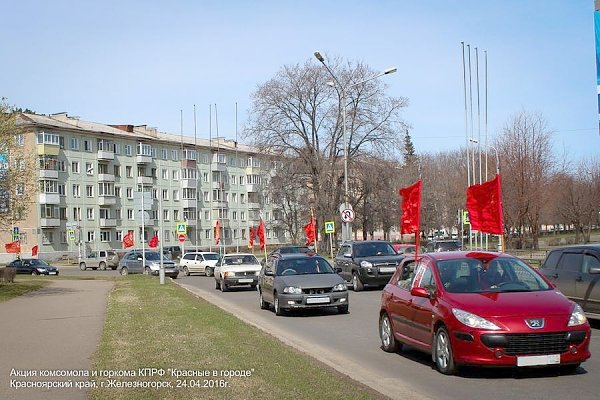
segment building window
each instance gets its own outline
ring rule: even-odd
[[[153,155],[153,153],[151,145],[142,143],[139,143],[137,147],[137,154],[143,156],[147,156],[152,157]]]
[[[173,210],[173,218],[175,221],[179,221],[180,219],[180,213],[178,209],[174,209],[176,210]]]
[[[87,208],[86,214],[87,216],[87,220],[94,220],[94,208]]]
[[[172,196],[174,201],[179,201],[179,190],[173,190],[173,196]]]
[[[152,189],[151,196],[152,199],[154,200],[158,199],[158,189]]]
[[[86,162],[86,174],[89,175],[93,175],[94,173],[94,167],[93,163]]]
[[[66,184],[62,183],[58,185],[58,189],[59,195],[64,196],[66,196],[66,192],[65,185]]]
[[[119,165],[114,165],[113,168],[113,172],[116,178],[121,177],[121,166]]]
[[[163,180],[168,180],[168,169],[162,169],[161,171],[161,175]]]
[[[37,144],[44,144],[57,145],[57,147],[60,143],[59,135],[55,134],[52,134],[44,132],[39,132],[37,136]]]
[[[210,211],[205,211],[204,214],[204,219],[208,221],[209,219],[210,221]]]
[[[130,145],[125,145],[125,154],[128,156],[132,156],[132,146]]]
[[[115,197],[120,198],[121,198],[121,187],[117,186],[115,186]]]
[[[100,241],[103,242],[109,242],[111,241],[110,237],[111,237],[110,231],[106,230],[101,230],[100,233]]]
[[[115,208],[115,219],[120,220],[122,219],[122,210],[121,208],[117,208],[116,210]]]
[[[182,198],[185,200],[196,200],[196,196],[197,190],[194,188],[183,188],[183,194]]]
[[[80,173],[80,163],[78,161],[74,161],[72,162],[71,163],[71,171],[74,173]]]
[[[235,221],[237,221],[237,211],[232,211],[232,219]]]
[[[204,183],[208,183],[209,181],[209,176],[208,172],[203,172],[203,178],[202,178]]]
[[[167,189],[162,189],[162,200],[164,200],[168,201],[169,199],[169,190]]]
[[[25,136],[22,134],[19,134],[15,135],[15,142],[16,146],[23,147],[25,144]]]
[[[206,229],[205,232],[205,239],[210,239],[210,231],[211,231],[210,229]]]
[[[170,221],[169,216],[169,210],[167,209],[163,209],[163,220],[166,221]]]
[[[89,140],[84,140],[84,151],[91,152],[93,151],[93,143]]]
[[[94,194],[93,185],[86,185],[86,196],[89,198],[94,197]]]
[[[113,183],[109,182],[102,182],[98,184],[98,195],[101,196],[115,196],[115,188]]]
[[[81,219],[81,208],[77,207],[74,207],[73,210],[73,219],[76,221],[80,221]]]
[[[172,171],[172,178],[174,181],[178,181],[179,179],[179,172],[181,172],[177,169]]]
[[[126,195],[127,199],[133,199],[133,188],[131,187],[127,187],[126,190]]]
[[[43,230],[42,233],[42,243],[47,245],[48,244],[52,244],[54,241],[54,236],[52,231],[47,231]]]
[[[121,242],[123,238],[123,232],[121,231],[117,231],[116,234],[116,241]]]
[[[237,204],[238,196],[237,198],[237,193],[233,193],[231,194],[232,198],[232,202]]]
[[[133,209],[127,209],[127,219],[129,220],[133,220],[134,218],[134,216]]]
[[[203,194],[203,199],[205,202],[209,202],[210,200],[209,193],[208,191],[204,191]]]
[[[171,150],[171,159],[174,161],[178,161],[179,159],[178,150]]]
[[[161,149],[161,159],[164,160],[168,160],[168,150],[166,149]]]
[[[70,149],[73,150],[77,150],[77,152],[80,148],[80,142],[78,138],[76,138],[72,137],[70,140]]]
[[[126,176],[127,178],[131,178],[133,177],[132,170],[132,166],[126,166]]]
[[[246,221],[245,212],[246,211],[240,211],[240,218],[242,222],[245,222]]]
[[[114,148],[114,150],[115,154],[120,155],[121,153],[121,144],[119,143],[115,143]]]
[[[93,231],[88,231],[87,234],[87,241],[90,242],[94,242],[95,240],[95,232]]]

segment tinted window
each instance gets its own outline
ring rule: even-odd
[[[589,273],[590,268],[596,268],[600,267],[600,260],[599,260],[594,256],[589,254],[585,254],[584,256],[583,263],[583,272],[585,273]]]
[[[204,254],[203,256],[205,260],[219,260],[219,255],[216,253],[206,253],[208,254]]]
[[[342,257],[345,255],[343,254],[349,253],[351,252],[350,247],[349,245],[343,245],[340,249],[338,253],[338,256]]]
[[[276,275],[291,275],[314,274],[323,274],[325,273],[330,274],[335,272],[327,261],[320,257],[309,257],[305,258],[289,259],[278,260]]]
[[[547,257],[544,263],[543,268],[554,269],[556,269],[559,260],[562,253],[562,251],[552,251]]]
[[[581,272],[583,261],[583,254],[579,253],[563,253],[563,254],[559,261],[557,268],[560,270],[577,272]]]
[[[196,256],[196,254],[195,254],[188,253],[183,256],[183,259],[190,260],[194,260]]]
[[[381,241],[383,242],[373,242],[367,243],[355,244],[354,249],[354,255],[357,257],[386,256],[384,255],[396,255],[397,253],[389,243]]]

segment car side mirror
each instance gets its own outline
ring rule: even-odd
[[[348,258],[352,258],[352,253],[344,253],[343,256]]]
[[[432,297],[431,294],[427,288],[419,287],[413,287],[410,292],[412,296],[420,297],[425,298],[430,298]]]
[[[138,256],[137,259],[138,261],[142,261],[142,257],[140,256]]]
[[[334,269],[336,273],[341,273],[343,271],[342,268],[339,267],[335,267]]]
[[[589,273],[592,274],[600,274],[600,267],[592,267],[589,269]]]
[[[273,276],[274,274],[273,275],[273,270],[268,268],[266,270],[265,268],[264,275],[267,276]]]

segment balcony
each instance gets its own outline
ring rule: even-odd
[[[58,172],[57,170],[41,169],[43,170],[39,170],[39,178],[42,179],[58,179]]]
[[[224,208],[228,208],[228,203],[227,201],[223,201],[213,200],[212,203],[212,208],[215,209]]]
[[[117,220],[112,218],[100,218],[99,220],[99,224],[100,228],[112,228],[117,226]]]
[[[259,184],[246,184],[246,189],[248,193],[253,193],[260,192],[261,190],[261,185]]]
[[[40,227],[43,228],[52,228],[59,227],[60,225],[60,219],[58,218],[40,218]]]
[[[100,173],[98,175],[98,181],[103,182],[114,182],[115,180],[115,176],[114,174]]]
[[[154,178],[149,176],[138,176],[136,180],[136,183],[142,185],[152,185],[154,180]]]
[[[115,205],[116,203],[116,197],[112,196],[99,196],[98,199],[98,205],[102,206],[106,206]]]
[[[43,144],[37,144],[37,154],[40,155],[49,155],[58,156],[60,149],[60,148],[59,144],[52,144],[47,143]]]
[[[42,204],[56,204],[56,205],[60,204],[60,195],[57,193],[40,193],[39,196],[39,203]]]
[[[212,166],[212,171],[219,171],[223,172],[227,171],[227,164],[225,163],[213,163]]]
[[[196,208],[197,206],[198,200],[196,199],[182,199],[181,202],[181,206],[184,208]]]
[[[251,210],[257,210],[261,208],[261,207],[260,203],[252,202],[248,202],[247,205],[248,209]]]
[[[181,179],[181,188],[194,188],[194,189],[198,187],[198,180],[196,179]]]
[[[110,161],[114,160],[114,153],[113,151],[103,150],[98,150],[97,152],[97,156],[98,160],[101,160]]]
[[[197,162],[196,160],[184,159],[182,160],[181,161],[181,167],[185,169],[186,168],[193,169],[197,168]]]
[[[152,157],[149,155],[139,155],[139,153],[136,157],[136,162],[139,164],[148,164],[152,163]]]
[[[199,224],[196,223],[199,222],[195,219],[186,219],[185,221],[188,227],[195,227]]]

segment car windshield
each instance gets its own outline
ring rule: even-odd
[[[160,257],[158,252],[152,252],[146,251],[145,254],[146,260],[151,261],[160,261]],[[164,256],[163,255],[163,260],[171,261],[170,260],[170,259]]]
[[[283,247],[277,250],[281,254],[302,253],[306,253],[311,252],[309,248],[305,246],[292,246],[288,247]]]
[[[468,258],[437,261],[437,267],[440,279],[446,291],[453,293],[512,292],[538,291],[551,289],[550,287],[534,270],[519,259],[515,258],[494,257],[489,259]]]
[[[31,265],[38,266],[49,266],[49,265],[46,261],[38,259],[32,259],[30,263]]]
[[[216,253],[204,253],[203,256],[205,260],[217,260],[219,259],[219,255]]]
[[[305,257],[307,258],[288,259],[280,260],[277,266],[277,276],[292,275],[317,274],[330,274],[335,273],[332,267],[324,258],[318,257]]]
[[[252,264],[260,264],[257,258],[253,255],[235,255],[233,256],[225,256],[223,260],[225,265],[231,265]]]
[[[436,251],[447,251],[460,250],[461,246],[459,242],[453,241],[449,241],[451,242],[441,242],[435,243],[435,247],[434,245]]]
[[[394,250],[393,246],[386,242],[380,241],[382,242],[373,242],[358,244],[354,245],[355,256],[360,257],[382,256],[393,255],[397,255],[396,251]]]

